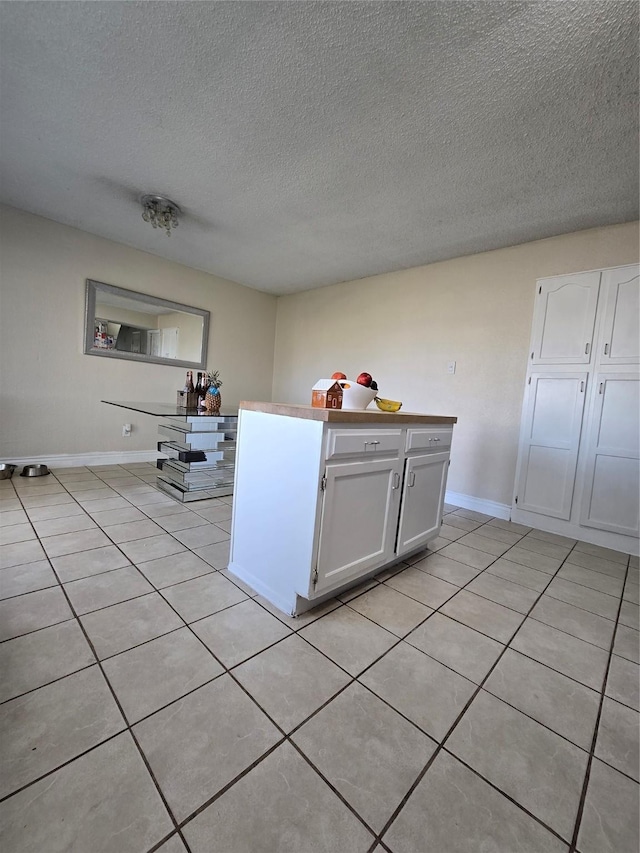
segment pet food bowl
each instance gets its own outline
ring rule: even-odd
[[[343,389],[342,409],[355,410],[364,410],[375,398],[377,391],[359,384],[353,380],[340,380],[340,384]]]
[[[17,466],[13,464],[7,463],[0,463],[0,480],[7,479],[11,478]]]
[[[41,476],[48,475],[50,472],[46,464],[32,464],[24,466],[20,476],[25,477],[37,477]]]

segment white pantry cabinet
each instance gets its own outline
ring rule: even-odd
[[[521,437],[521,461],[517,486],[517,508],[569,520],[571,510],[588,374],[584,372],[571,372],[553,373],[548,371],[543,373],[531,373],[529,377],[523,421],[523,433]]]
[[[603,309],[602,344],[598,355],[601,366],[640,363],[640,292],[638,266],[603,271],[604,304]]]
[[[590,272],[581,274],[553,278],[539,281],[530,357],[531,363],[535,365],[546,364],[581,364],[589,363],[591,355],[600,281],[600,272]]]
[[[628,553],[638,553],[638,526],[640,481],[639,384],[638,365],[640,361],[639,297],[640,293],[638,264],[537,281],[528,373],[526,379],[512,520]]]
[[[637,537],[639,532],[640,504],[640,378],[630,373],[601,373],[595,375],[594,402],[590,429],[585,438],[586,446],[585,488],[581,507],[580,524]]]
[[[421,548],[438,534],[441,524],[454,418],[412,414],[381,414],[377,412],[315,409],[311,407],[263,403],[242,403],[240,413],[229,570],[286,613],[297,614]]]

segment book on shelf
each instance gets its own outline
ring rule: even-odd
[[[208,451],[223,450],[236,447],[236,439],[226,439],[223,432],[186,433],[164,424],[159,424],[158,429],[159,435],[166,440],[169,439],[176,449],[187,451],[199,450]]]
[[[157,485],[161,490],[170,495],[175,499],[181,502],[187,502],[196,501],[208,498],[215,498],[233,494],[233,483],[220,485],[212,489],[203,489],[189,490],[185,487],[159,476],[157,480]]]
[[[231,464],[235,458],[235,449],[202,451],[204,450],[183,450],[181,444],[176,442],[158,442],[157,447],[158,451],[173,460],[191,464],[198,463],[207,463],[211,464],[219,460],[228,459]]]
[[[237,431],[237,418],[233,418],[221,416],[200,415],[200,416],[171,417],[163,418],[163,423],[170,427],[186,432],[226,432],[235,434]]]
[[[171,465],[166,465],[161,469],[162,473],[160,476],[189,490],[215,488],[220,485],[224,485],[233,484],[233,472],[229,472],[219,473],[214,476],[208,476],[200,472],[187,473],[174,470]]]
[[[181,463],[174,460],[157,460],[157,467],[161,470],[170,475],[180,479],[181,482],[188,482],[217,481],[223,479],[228,480],[233,478],[235,469],[233,465],[217,465],[214,463],[202,468],[191,468],[189,463]]]

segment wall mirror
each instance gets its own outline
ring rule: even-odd
[[[86,286],[84,353],[97,356],[204,369],[206,365],[210,312],[171,301],[88,279]]]

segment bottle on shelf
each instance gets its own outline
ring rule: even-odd
[[[198,402],[199,407],[204,407],[205,403],[205,399],[209,385],[209,379],[206,371],[202,373],[202,381],[200,395]]]
[[[195,392],[198,396],[198,399],[200,399],[202,392],[202,374],[199,370],[197,373],[197,380],[195,386]]]
[[[195,389],[194,390],[193,378],[193,374],[191,370],[188,370],[186,376],[186,381],[184,391],[187,393],[193,393]]]

